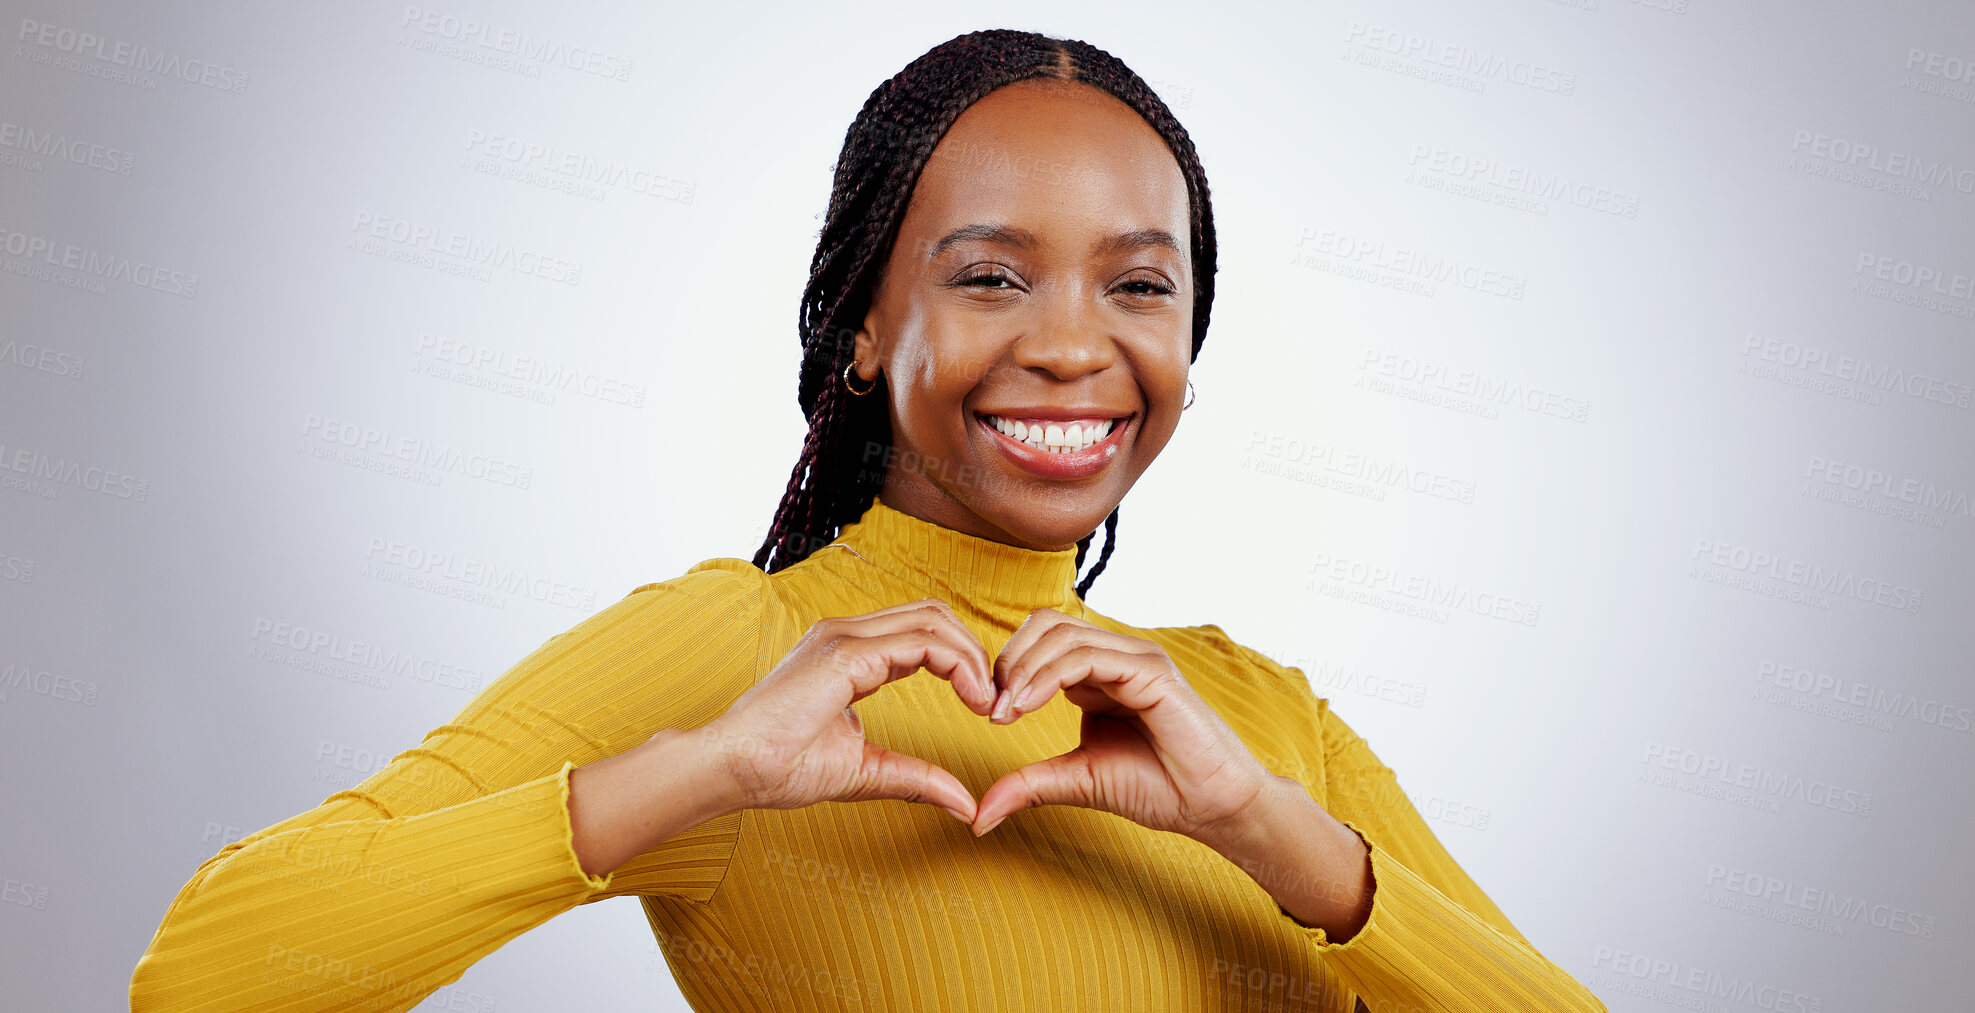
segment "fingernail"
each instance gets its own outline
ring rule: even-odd
[[[1002,822],[1006,817],[1005,815],[977,830],[975,835],[977,838],[984,835],[992,830]]]
[[[971,828],[972,821],[959,811],[949,807],[941,807],[947,811],[957,820]]]
[[[991,716],[991,720],[999,721],[1007,718],[1013,702],[1008,691],[1003,689],[997,698]]]

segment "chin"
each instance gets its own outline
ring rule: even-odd
[[[1041,545],[1072,546],[1104,523],[1117,502],[1106,496],[1099,496],[1095,489],[1086,494],[1071,494],[1060,489],[1052,490],[1044,486],[997,498],[994,508],[977,511],[1001,529],[1030,544]]]

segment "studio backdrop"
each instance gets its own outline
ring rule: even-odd
[[[1975,7],[1764,0],[1505,0],[1495,3],[618,5],[611,11],[506,3],[312,5],[10,0],[0,30],[0,756],[6,771],[0,838],[0,1006],[17,1010],[119,1009],[134,965],[178,889],[218,848],[363,781],[539,645],[642,585],[758,548],[799,450],[797,310],[844,132],[873,88],[930,47],[976,28],[1017,27],[1090,42],[1126,60],[1167,102],[1198,144],[1219,219],[1219,288],[1185,423],[1121,506],[1118,546],[1091,605],[1136,626],[1210,624],[1303,674],[1391,767],[1438,837],[1535,945],[1619,1011],[1955,1010],[1968,1007],[1975,626]],[[500,1011],[685,1009],[640,907],[626,898],[578,908],[514,940],[419,1008]],[[1257,1010],[1283,998],[1247,977]]]

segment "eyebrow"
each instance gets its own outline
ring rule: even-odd
[[[977,240],[1030,249],[1039,244],[1035,235],[1027,230],[995,223],[976,223],[955,228],[932,245],[927,259],[936,258],[949,247],[964,242]],[[1160,229],[1138,229],[1109,236],[1097,242],[1091,250],[1092,255],[1109,255],[1147,248],[1163,247],[1178,255],[1185,256],[1171,232]]]

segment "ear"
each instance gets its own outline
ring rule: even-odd
[[[877,335],[883,332],[877,309],[874,305],[867,313],[863,325],[854,333],[853,354],[858,366],[852,371],[860,381],[874,381],[880,371],[881,353],[880,343]]]

